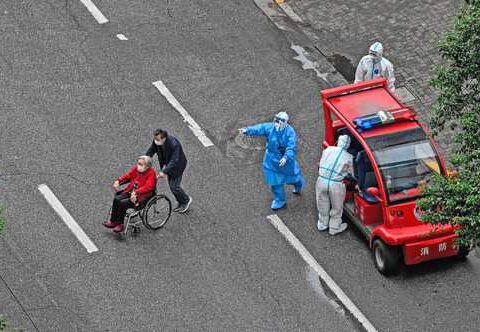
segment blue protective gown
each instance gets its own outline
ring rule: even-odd
[[[251,126],[246,128],[246,136],[262,136],[266,137],[266,149],[263,161],[263,166],[265,182],[272,187],[273,200],[272,205],[272,209],[277,209],[283,207],[286,202],[286,196],[283,187],[284,184],[290,184],[295,186],[294,192],[300,192],[304,184],[304,182],[299,165],[296,159],[297,147],[296,131],[288,124],[283,130],[279,131],[275,130],[273,123],[264,123]],[[286,165],[280,168],[279,162],[285,156],[287,160]]]

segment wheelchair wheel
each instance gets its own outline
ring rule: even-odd
[[[171,202],[169,198],[163,195],[156,195],[149,200],[146,205],[143,212],[142,219],[144,226],[152,230],[156,230],[162,227],[166,224],[170,217],[172,208]]]

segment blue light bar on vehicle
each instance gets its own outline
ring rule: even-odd
[[[395,121],[393,114],[387,111],[379,111],[379,112],[359,117],[353,120],[353,122],[360,131],[367,130],[386,124],[391,123]]]

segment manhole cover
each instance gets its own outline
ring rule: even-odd
[[[241,148],[250,150],[254,150],[258,151],[263,149],[264,145],[264,141],[262,138],[258,137],[252,137],[239,134],[238,133],[234,140],[237,146],[241,147]]]

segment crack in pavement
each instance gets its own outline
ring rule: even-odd
[[[36,331],[39,331],[38,327],[37,327],[32,318],[29,314],[27,310],[22,304],[8,284],[1,274],[0,275],[0,279],[2,280],[9,292],[11,294],[15,301],[20,307],[22,311],[26,316]]]

